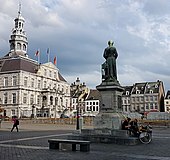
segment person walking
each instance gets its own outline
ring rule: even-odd
[[[15,118],[14,116],[14,118],[12,118],[13,124],[13,128],[12,126],[11,133],[15,127],[18,133],[19,130],[18,129],[19,121],[16,116]]]

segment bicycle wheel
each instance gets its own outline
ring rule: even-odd
[[[152,141],[152,137],[150,133],[146,132],[142,132],[139,136],[139,139],[141,143],[146,144],[150,143]]]

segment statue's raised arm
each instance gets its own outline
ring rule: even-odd
[[[113,45],[114,42],[110,40],[108,43],[109,46],[106,48],[105,48],[103,56],[106,60],[102,65],[102,77],[103,81],[113,81],[113,82],[117,81],[117,75],[116,64],[116,60],[118,56],[117,50],[116,49]]]

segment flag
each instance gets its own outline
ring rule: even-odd
[[[49,54],[50,50],[51,49],[47,48],[47,54]]]
[[[56,66],[57,61],[56,56],[54,58],[54,63]]]
[[[39,50],[37,50],[35,54],[35,56],[38,56],[39,54]]]

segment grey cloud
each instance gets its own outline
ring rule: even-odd
[[[146,0],[144,4],[144,9],[143,7],[144,12],[145,12],[153,16],[164,16],[170,13],[170,9],[169,11],[170,5],[170,1],[168,0]]]
[[[165,11],[160,12],[159,5],[168,5],[169,1],[148,0],[144,1],[128,0],[129,1],[119,0],[96,0],[92,1],[88,0],[75,1],[67,0],[47,0],[36,1],[31,0],[22,2],[22,14],[26,21],[25,25],[25,29],[28,37],[29,45],[28,49],[30,57],[35,58],[34,54],[37,49],[40,48],[42,53],[41,58],[41,62],[47,62],[46,50],[49,46],[51,51],[50,53],[51,61],[53,61],[54,56],[57,56],[57,65],[62,74],[70,83],[75,81],[76,77],[80,77],[81,80],[86,82],[89,86],[95,88],[101,81],[101,72],[100,74],[101,64],[104,62],[103,53],[104,48],[107,47],[107,41],[111,39],[115,41],[115,45],[118,51],[119,56],[117,60],[118,77],[119,81],[123,84],[131,85],[137,81],[155,81],[158,79],[165,81],[166,87],[170,89],[170,84],[168,84],[169,76],[169,55],[170,46],[169,37],[170,33],[168,28],[169,24],[169,19],[167,15],[168,11],[165,6]],[[0,19],[2,23],[0,30],[0,37],[3,37],[0,44],[0,53],[2,57],[10,49],[8,43],[10,32],[14,25],[13,20],[17,15],[18,8],[18,4],[13,0],[4,1],[0,0]],[[8,20],[4,17],[9,16]],[[11,9],[9,10],[6,6],[7,6]]]

